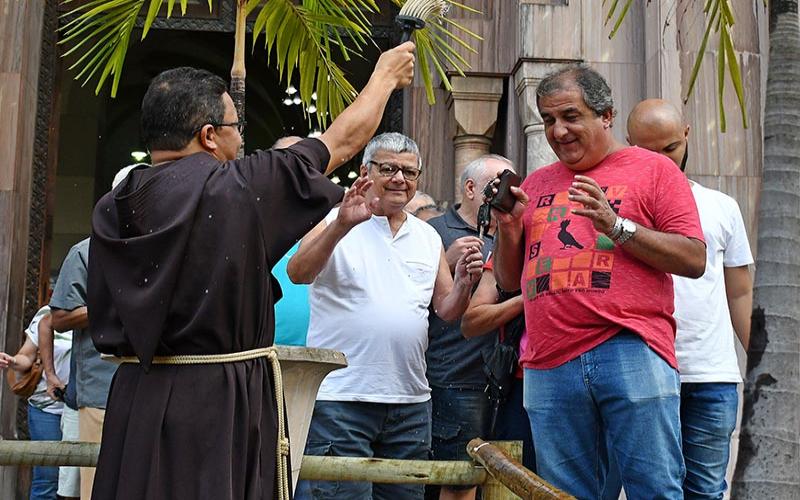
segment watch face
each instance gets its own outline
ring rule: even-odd
[[[631,233],[636,231],[636,226],[634,222],[626,218],[623,222],[623,231]]]

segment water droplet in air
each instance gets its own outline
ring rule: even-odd
[[[209,290],[207,289],[205,289],[205,294],[208,294],[209,292]]]

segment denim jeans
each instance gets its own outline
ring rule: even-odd
[[[738,405],[737,383],[682,383],[681,388],[681,420],[683,444],[683,453],[686,466],[686,476],[683,487],[685,499],[722,499],[727,486],[725,478],[729,457],[731,436],[735,428]]]
[[[31,441],[61,441],[60,415],[53,414],[45,412],[29,404],[28,409],[28,422]],[[52,467],[34,466],[30,494],[30,500],[55,500],[58,486],[58,467]]]
[[[305,454],[320,456],[344,456],[389,458],[425,460],[429,458],[431,442],[431,402],[404,404],[395,404],[351,402],[317,401],[313,413]],[[303,485],[298,485],[298,498],[309,494],[313,499],[382,500],[411,500],[423,498],[423,485],[384,484],[361,482],[350,482],[310,481]]]
[[[681,499],[685,471],[681,452],[679,379],[677,372],[652,350],[635,334],[623,331],[607,341],[567,363],[552,369],[541,370],[525,369],[524,397],[536,448],[537,470],[541,477],[578,498],[617,498],[618,486],[608,484],[609,458],[618,464],[619,478],[629,499]]]

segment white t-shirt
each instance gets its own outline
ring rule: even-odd
[[[416,403],[430,400],[430,390],[426,377],[425,353],[428,343],[428,308],[431,301],[443,246],[440,237],[432,227],[409,214],[398,232],[393,237],[386,217],[374,216],[353,228],[337,245],[331,257],[310,287],[310,321],[307,339],[307,346],[334,349],[344,353],[349,365],[345,368],[331,372],[324,381],[317,396],[317,400],[389,403]],[[325,219],[330,224],[339,212],[335,209]]]
[[[72,345],[72,331],[62,333],[54,331],[54,349],[53,354],[55,371],[60,380],[65,383],[69,380],[70,366],[70,356]],[[45,412],[59,415],[63,412],[64,402],[51,399],[47,393],[47,375],[43,372],[42,377],[33,393],[28,400],[31,405]],[[50,306],[43,306],[36,314],[25,333],[38,348],[39,344],[38,335],[38,329],[39,323],[43,317],[50,313]]]
[[[707,247],[707,259],[705,274],[697,280],[674,276],[675,310],[674,314],[677,324],[676,349],[681,382],[688,383],[719,382],[741,382],[735,347],[735,333],[731,322],[724,279],[724,267],[737,267],[752,264],[753,260],[739,206],[734,199],[718,191],[693,183],[692,190],[696,202]]]

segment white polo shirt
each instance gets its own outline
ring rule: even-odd
[[[331,372],[324,381],[317,396],[317,400],[392,403],[416,403],[430,400],[430,390],[426,377],[425,353],[428,343],[428,309],[432,296],[442,250],[441,238],[432,227],[409,214],[398,232],[393,236],[386,217],[376,216],[356,226],[339,242],[327,263],[310,287],[310,321],[307,339],[308,347],[321,347],[342,351],[346,356],[349,367]],[[339,212],[335,208],[325,219],[330,224]]]
[[[724,267],[737,267],[752,264],[753,260],[739,206],[734,199],[718,191],[693,183],[692,190],[696,202],[707,247],[706,271],[701,278],[695,279],[673,276],[675,301],[674,316],[677,324],[676,351],[681,382],[688,383],[726,382],[737,383],[741,381],[735,346],[735,333],[732,326],[726,295],[724,276]]]

